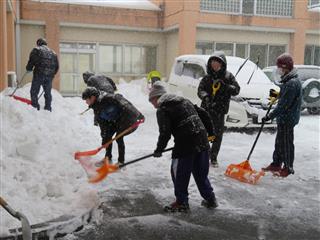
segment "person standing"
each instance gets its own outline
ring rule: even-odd
[[[278,103],[273,111],[262,119],[264,121],[268,121],[276,118],[277,122],[277,132],[275,142],[275,148],[273,154],[273,162],[268,166],[261,169],[265,171],[277,172],[279,176],[286,177],[290,174],[294,174],[293,164],[294,160],[294,127],[299,123],[302,99],[302,89],[301,82],[297,73],[297,71],[294,67],[293,59],[288,53],[284,53],[277,58],[276,62],[277,68],[277,72],[280,76],[281,79],[280,84],[280,92],[278,96]]]
[[[164,207],[164,210],[170,212],[185,212],[189,210],[188,197],[188,189],[191,173],[192,173],[200,193],[203,198],[202,205],[209,208],[216,208],[218,205],[213,189],[208,179],[209,163],[209,157],[208,153],[209,145],[207,132],[193,104],[188,99],[171,94],[167,94],[165,89],[162,84],[155,82],[149,94],[149,100],[157,110],[157,120],[159,128],[159,134],[157,146],[154,152],[154,157],[161,157],[162,153],[165,149],[172,134],[175,142],[172,154],[171,174],[174,186],[174,191],[176,199],[172,204]]]
[[[50,111],[52,110],[51,106],[52,98],[51,92],[53,79],[59,69],[59,62],[56,53],[51,49],[47,45],[47,41],[43,38],[39,38],[36,43],[37,47],[32,50],[30,54],[28,64],[27,62],[26,70],[29,72],[33,71],[33,77],[30,91],[32,106],[40,110],[40,106],[38,102],[38,96],[41,85],[44,92],[45,104],[44,109]]]
[[[82,94],[82,99],[85,100],[89,107],[93,109],[95,117],[97,120],[100,128],[100,132],[102,139],[102,146],[110,140],[111,140],[114,134],[119,134],[130,127],[139,120],[144,118],[137,108],[120,94],[113,94],[105,92],[101,92],[93,87],[87,87]],[[125,161],[125,144],[122,136],[116,140],[118,145],[118,163],[122,165]],[[112,156],[111,153],[111,149],[107,147],[105,156],[109,158],[110,162]],[[136,128],[127,134],[125,135],[132,133]]]
[[[224,123],[225,114],[227,114],[229,109],[229,105],[231,96],[235,96],[239,94],[240,90],[240,87],[232,73],[226,70],[227,64],[226,57],[222,51],[217,51],[208,59],[207,66],[207,74],[200,82],[198,89],[198,97],[202,100],[201,105],[210,115],[214,126],[216,139],[212,144],[210,155],[211,162],[214,167],[218,167],[218,163],[217,159],[218,155],[221,145],[224,129]]]

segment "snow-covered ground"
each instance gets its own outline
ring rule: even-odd
[[[294,167],[296,173],[283,180],[268,174],[260,180],[258,185],[245,184],[229,178],[224,175],[225,168],[231,163],[241,163],[246,157],[256,136],[238,133],[225,133],[219,159],[220,166],[217,170],[211,167],[209,176],[214,188],[220,205],[213,215],[200,206],[201,198],[192,178],[189,186],[191,215],[178,215],[178,220],[162,213],[161,206],[174,200],[173,189],[170,176],[170,153],[165,153],[161,159],[151,158],[129,166],[117,173],[110,174],[102,183],[91,185],[87,183],[85,174],[78,162],[73,160],[73,153],[78,150],[91,150],[100,145],[99,129],[93,125],[93,115],[91,110],[81,117],[80,112],[87,108],[81,98],[63,98],[55,91],[53,97],[53,112],[37,111],[26,105],[4,96],[4,91],[1,95],[1,160],[0,164],[1,176],[1,195],[14,207],[25,214],[34,223],[47,220],[67,213],[78,214],[97,204],[99,199],[103,202],[106,216],[101,224],[110,227],[113,223],[120,236],[130,233],[128,229],[134,225],[154,227],[160,229],[171,224],[171,230],[178,224],[189,231],[199,232],[207,230],[212,234],[225,226],[218,220],[228,218],[245,222],[253,216],[260,219],[258,229],[261,236],[271,229],[287,229],[291,227],[293,232],[302,229],[312,229],[319,233],[320,190],[319,186],[319,116],[302,115],[300,124],[295,128],[295,148],[296,155]],[[121,83],[118,90],[135,105],[146,117],[146,121],[133,133],[125,137],[126,149],[126,161],[152,153],[156,145],[158,134],[155,112],[146,95],[141,80],[130,83]],[[269,164],[272,158],[275,134],[262,133],[251,159],[252,168],[258,169]],[[6,231],[8,227],[19,226],[18,222],[1,210],[1,230]],[[28,96],[28,86],[16,93],[20,96]],[[145,202],[140,205],[135,201],[139,198],[143,198]],[[116,144],[114,144],[113,157],[117,156]],[[286,222],[288,226],[278,225]],[[88,236],[93,233],[89,231]]]

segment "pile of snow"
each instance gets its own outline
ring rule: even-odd
[[[56,90],[52,91],[53,96],[52,113],[44,110],[38,111],[30,106],[6,96],[13,89],[7,89],[0,94],[1,138],[1,158],[0,165],[1,187],[1,195],[15,210],[23,212],[32,224],[46,221],[65,214],[70,215],[80,215],[98,204],[97,191],[90,186],[82,169],[77,161],[73,160],[73,153],[78,150],[86,150],[100,145],[99,129],[87,126],[92,126],[92,115],[78,115],[88,107],[80,98],[63,98]],[[22,226],[20,222],[1,208],[1,230],[0,235],[5,233],[10,228]],[[17,91],[16,95],[29,98],[30,83]],[[42,97],[40,103],[43,109],[44,102]]]
[[[127,167],[122,171],[109,175],[102,183],[95,185],[88,185],[85,173],[77,162],[73,160],[73,153],[78,150],[90,150],[100,145],[99,128],[93,126],[93,115],[91,110],[82,116],[78,114],[87,108],[81,98],[63,98],[54,90],[53,95],[53,112],[37,111],[4,95],[4,91],[1,95],[1,160],[0,164],[1,176],[1,195],[16,209],[23,212],[34,223],[47,220],[65,214],[77,214],[97,204],[97,191],[104,191],[102,202],[112,202],[118,192],[125,191],[125,201],[134,194],[141,195],[148,189],[162,206],[175,199],[170,174],[170,153],[165,153],[162,158],[145,160]],[[296,173],[283,180],[268,174],[260,180],[258,185],[245,184],[229,178],[224,175],[225,168],[231,163],[238,163],[245,160],[256,135],[236,133],[225,133],[219,157],[219,169],[210,168],[209,178],[215,189],[219,203],[219,208],[233,216],[251,213],[271,222],[274,216],[283,219],[296,219],[308,225],[318,219],[319,205],[319,117],[303,114],[300,123],[295,129],[295,161],[294,166]],[[125,137],[126,149],[126,161],[152,153],[156,146],[158,131],[155,110],[148,100],[145,82],[142,80],[129,83],[121,82],[118,86],[119,92],[134,104],[146,117],[146,121],[133,133]],[[274,134],[262,133],[251,158],[252,167],[258,170],[271,162],[275,138]],[[198,209],[201,198],[192,177],[189,188],[191,209]],[[1,231],[13,226],[19,226],[19,223],[2,210],[1,215]],[[28,96],[29,86],[18,91],[19,96]],[[117,144],[114,144],[113,156],[115,163],[117,156]],[[148,208],[146,203],[139,216]],[[160,214],[157,220],[162,221]],[[167,147],[173,146],[171,141]]]

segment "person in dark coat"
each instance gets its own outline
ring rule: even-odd
[[[293,164],[294,160],[294,127],[299,123],[302,99],[302,89],[301,82],[297,73],[297,71],[293,66],[293,59],[289,54],[285,53],[278,57],[276,62],[277,66],[277,71],[281,77],[280,85],[280,92],[278,98],[278,102],[274,110],[261,120],[267,121],[277,118],[277,133],[275,143],[275,148],[273,154],[273,162],[262,170],[267,171],[278,172],[279,176],[286,177],[290,174],[294,174]]]
[[[229,109],[229,105],[231,96],[235,96],[239,94],[240,90],[240,87],[235,78],[230,72],[226,70],[227,64],[226,57],[222,51],[217,51],[208,59],[207,66],[207,74],[200,82],[198,89],[198,97],[202,100],[201,105],[210,115],[212,119],[215,130],[216,138],[211,147],[210,156],[211,162],[214,167],[218,167],[217,157],[219,152],[222,140],[224,129],[224,123],[225,114],[227,114]]]
[[[38,102],[38,96],[41,85],[44,91],[45,104],[44,109],[50,111],[52,110],[51,106],[52,98],[51,92],[53,79],[59,69],[59,64],[58,60],[57,55],[53,50],[48,47],[45,39],[39,38],[36,43],[37,47],[32,50],[30,54],[28,64],[27,62],[26,70],[29,72],[33,71],[33,77],[30,91],[32,106],[40,110],[40,106]]]
[[[94,73],[87,71],[83,73],[83,79],[87,86],[90,87],[94,87],[98,89],[100,91],[108,92],[109,93],[113,93],[118,90],[114,82],[111,78],[106,77],[106,76],[101,74],[97,74],[95,75]]]
[[[82,99],[87,101],[88,106],[94,110],[94,114],[99,124],[101,132],[102,141],[102,145],[106,143],[110,140],[115,133],[118,134],[122,132],[127,129],[139,120],[144,118],[137,108],[120,94],[113,94],[105,92],[99,92],[96,88],[92,87],[87,87],[82,94]],[[121,138],[117,139],[118,149],[119,153],[118,160],[119,164],[123,164],[125,160],[125,146],[124,141],[122,136]],[[106,153],[106,157],[109,157],[109,162],[112,157],[110,148],[107,148]],[[132,133],[135,129],[129,133],[128,134]]]
[[[203,198],[202,205],[212,209],[218,206],[214,192],[208,178],[209,164],[209,157],[208,153],[209,145],[207,132],[193,104],[188,99],[171,94],[167,94],[163,85],[155,82],[151,90],[149,96],[149,100],[157,110],[157,119],[159,127],[159,134],[157,146],[154,152],[154,157],[161,157],[163,153],[172,134],[174,138],[174,147],[172,153],[172,157],[171,174],[174,185],[174,191],[176,199],[172,204],[165,206],[164,210],[172,212],[189,210],[188,197],[188,187],[191,174],[192,173],[200,193]],[[211,123],[211,131],[213,132],[212,127]]]

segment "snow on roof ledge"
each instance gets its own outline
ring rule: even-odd
[[[37,2],[49,3],[53,3],[72,4],[83,5],[100,6],[104,7],[123,8],[132,9],[147,10],[158,11],[162,10],[159,7],[152,3],[148,0],[31,0]]]
[[[308,7],[308,11],[312,12],[316,12],[320,13],[320,4],[316,4],[312,5]]]

